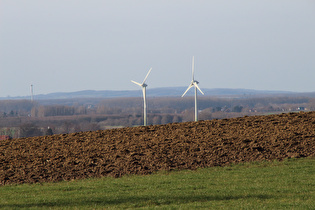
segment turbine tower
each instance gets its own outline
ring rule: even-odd
[[[182,96],[182,97],[187,93],[190,88],[194,86],[195,88],[195,121],[198,121],[198,115],[197,100],[197,88],[204,96],[204,94],[199,87],[198,84],[200,83],[194,79],[194,55],[192,58],[192,80],[190,84]]]
[[[152,69],[151,67],[145,78],[143,82],[142,83],[142,84],[139,83],[132,80],[130,81],[141,87],[143,92],[144,108],[144,126],[148,125],[147,124],[146,108],[146,90],[147,84],[145,82]]]
[[[30,89],[31,97],[31,101],[35,100],[34,99],[33,94],[33,84],[31,84]]]

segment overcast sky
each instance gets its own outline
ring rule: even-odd
[[[135,90],[140,88],[129,80],[142,81],[151,66],[153,70],[147,80],[148,88],[184,86],[188,86],[191,80],[191,58],[195,55],[195,79],[199,81],[200,88],[241,88],[263,90],[280,90],[304,92],[315,92],[315,0],[240,0],[236,1],[208,0],[47,0],[0,0],[0,96],[24,96],[29,95],[30,84],[34,84],[34,94],[45,94],[55,92],[68,92],[84,90]]]

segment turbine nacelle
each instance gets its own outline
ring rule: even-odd
[[[200,93],[204,95],[204,94],[201,90],[198,85],[200,83],[198,81],[195,81],[191,82],[191,83],[188,87],[184,93],[181,97],[185,97],[183,96],[188,92],[191,87],[194,87],[198,89]]]
[[[137,85],[143,88],[147,87],[148,85],[144,83],[141,84],[132,80],[130,81]]]

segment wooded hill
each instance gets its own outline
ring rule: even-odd
[[[93,99],[98,98],[113,98],[136,97],[141,97],[142,93],[141,90],[125,90],[121,91],[107,90],[82,90],[84,91],[68,92],[58,92],[54,93],[34,95],[35,100],[47,100],[68,99],[89,98]],[[241,89],[215,88],[211,89],[206,88],[202,88],[202,89],[206,96],[213,96],[220,97],[224,96],[233,97],[255,97],[278,96],[284,96],[284,95],[292,97],[302,96],[307,97],[315,97],[315,92],[300,93],[287,91],[275,91],[263,90]],[[147,97],[180,97],[186,89],[188,87],[173,87],[151,88],[147,88]],[[20,99],[18,100],[26,99],[30,99],[30,96],[21,96],[13,97],[7,96],[9,97],[0,97],[0,100],[9,100]],[[194,94],[192,90],[187,93],[187,96],[191,96]]]

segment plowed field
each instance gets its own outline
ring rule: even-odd
[[[276,115],[246,117],[230,119],[168,124],[152,126],[116,129],[92,132],[85,132],[41,137],[4,140],[0,142],[0,184],[48,182],[107,176],[119,177],[126,174],[149,174],[158,170],[195,169],[201,167],[222,166],[246,161],[281,160],[286,158],[315,157],[315,112],[301,112]]]

